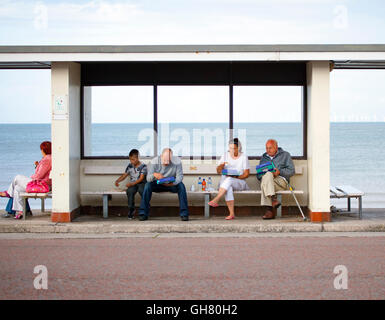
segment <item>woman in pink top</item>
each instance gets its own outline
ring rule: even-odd
[[[51,179],[49,178],[52,167],[51,156],[51,142],[46,141],[40,144],[40,149],[43,157],[39,162],[35,162],[36,169],[34,174],[30,178],[22,175],[17,175],[14,179],[7,191],[0,192],[0,197],[6,197],[13,198],[13,203],[12,210],[17,211],[15,219],[21,219],[23,211],[23,201],[19,194],[26,191],[26,187],[29,182],[33,180],[41,180],[45,182],[51,187]]]

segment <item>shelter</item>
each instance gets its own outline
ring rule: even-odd
[[[127,160],[121,157],[91,157],[87,151],[89,137],[86,124],[89,119],[90,105],[88,98],[91,86],[128,85],[148,85],[153,87],[154,119],[153,128],[157,132],[157,87],[164,85],[221,85],[229,87],[229,129],[233,127],[233,87],[239,85],[254,85],[301,86],[303,95],[303,153],[295,158],[295,164],[304,165],[305,173],[297,182],[306,192],[302,202],[308,209],[312,220],[330,221],[330,201],[329,197],[330,173],[330,95],[329,76],[332,69],[385,69],[385,45],[159,45],[155,46],[0,46],[0,69],[51,69],[53,167],[52,174],[53,186],[52,221],[70,222],[83,205],[87,204],[87,200],[80,197],[81,192],[87,188],[101,186],[106,181],[99,175],[85,174],[84,169],[87,165],[114,166],[122,166]],[[154,140],[154,153],[158,153],[156,140]]]

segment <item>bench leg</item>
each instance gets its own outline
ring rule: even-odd
[[[347,199],[347,211],[350,212],[351,210],[351,199],[349,196]]]
[[[278,209],[277,207],[277,217],[280,218],[282,217],[282,195],[281,194],[277,194],[277,199],[281,204],[281,205]]]
[[[27,219],[26,218],[27,212],[27,200],[24,196],[23,199],[23,220]]]
[[[108,218],[108,204],[109,196],[108,194],[104,194],[103,197],[103,218]]]
[[[45,211],[45,199],[43,198],[41,198],[41,212],[44,213]]]
[[[204,196],[204,216],[207,220],[210,216],[210,205],[209,207],[208,203],[210,200],[210,195],[209,193],[205,193]]]

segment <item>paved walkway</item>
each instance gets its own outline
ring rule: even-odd
[[[190,233],[245,233],[266,232],[270,233],[289,232],[385,232],[385,209],[365,209],[362,220],[358,220],[356,215],[342,216],[334,215],[331,223],[317,223],[305,222],[299,217],[285,217],[280,219],[270,220],[262,220],[261,216],[255,217],[243,217],[230,221],[226,221],[221,217],[214,217],[209,219],[205,219],[201,216],[191,216],[189,222],[184,222],[180,221],[179,217],[151,217],[150,220],[141,222],[137,219],[129,220],[125,217],[120,217],[112,216],[108,219],[104,219],[100,216],[84,215],[80,216],[73,223],[54,223],[50,221],[49,213],[43,213],[35,212],[34,217],[27,217],[27,221],[1,218],[0,221],[0,233],[84,233],[95,234],[118,233],[171,233],[175,232]]]
[[[176,237],[143,237],[139,235],[122,239],[1,239],[0,244],[0,300],[9,299],[209,299],[385,299],[385,273],[384,258],[385,236],[328,237],[292,235],[287,237],[246,237],[242,238],[226,237],[202,237],[196,238]],[[48,290],[36,290],[33,283],[36,276],[33,269],[39,265],[46,266],[48,273]],[[335,266],[345,265],[347,273],[347,289],[337,290],[334,285],[337,274],[334,273]]]

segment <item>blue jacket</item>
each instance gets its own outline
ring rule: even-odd
[[[290,177],[294,175],[295,173],[295,167],[291,158],[291,156],[289,152],[285,151],[281,148],[279,147],[277,152],[275,156],[274,156],[272,160],[271,159],[267,154],[266,152],[263,154],[259,164],[263,164],[269,162],[273,162],[280,172],[280,176],[283,176],[288,182],[290,181]],[[259,179],[260,181],[262,177],[260,177]]]

